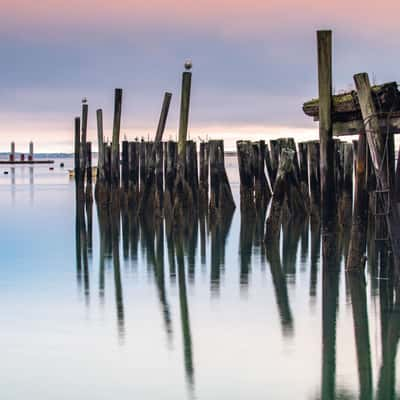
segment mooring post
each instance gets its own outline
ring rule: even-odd
[[[10,157],[10,161],[13,162],[15,161],[15,142],[11,142],[11,148]]]
[[[320,172],[321,196],[322,234],[333,233],[336,214],[336,201],[335,184],[334,161],[334,145],[332,133],[332,31],[317,31],[318,63],[318,81],[319,103],[319,127],[320,149]]]
[[[269,187],[265,173],[265,160],[266,148],[265,141],[261,140],[260,141],[252,143],[253,151],[253,160],[254,182],[255,200],[256,210],[262,214],[266,210],[269,201],[272,195]]]
[[[112,143],[111,166],[111,181],[114,188],[115,189],[119,188],[120,182],[120,153],[119,149],[120,133],[121,116],[122,108],[122,89],[120,88],[115,89],[114,113],[113,128]]]
[[[299,143],[298,143],[299,165],[299,175],[302,192],[306,199],[307,203],[309,203],[309,195],[308,172],[308,158],[307,143],[305,142],[301,142]]]
[[[75,179],[78,180],[80,179],[80,117],[76,117],[74,122],[75,122],[74,126],[75,130],[74,143],[74,165]]]

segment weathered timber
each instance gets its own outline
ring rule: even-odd
[[[253,164],[252,160],[253,154],[253,149],[251,141],[237,141],[236,145],[237,147],[237,153],[239,170],[240,184],[240,206],[242,214],[251,215],[255,213],[254,190],[254,183]]]
[[[74,121],[74,128],[75,132],[74,141],[74,163],[75,179],[78,180],[80,179],[80,117],[76,117]]]
[[[320,173],[321,197],[322,235],[332,234],[335,229],[336,207],[336,198],[334,172],[334,144],[332,134],[332,31],[317,31],[318,63],[318,81],[319,103],[319,128],[320,150]]]
[[[104,142],[103,121],[103,116],[102,111],[103,110],[99,109],[96,112],[97,121],[97,125],[98,147],[98,181],[103,182],[104,182],[105,178],[104,165]]]
[[[193,201],[195,205],[198,204],[199,187],[198,174],[197,150],[195,141],[187,141],[186,150],[186,160],[185,177],[186,181],[191,188]]]
[[[270,189],[268,185],[267,179],[265,173],[265,141],[261,140],[262,141],[254,142],[252,143],[253,151],[253,166],[254,180],[255,202],[256,210],[262,213],[267,209],[268,203],[271,198],[272,194]]]
[[[191,83],[192,72],[185,71],[182,75],[181,102],[180,111],[178,145],[177,172],[174,184],[173,199],[173,208],[174,224],[179,225],[183,219],[187,219],[194,210],[193,207],[193,196],[192,191],[185,177],[186,161],[186,147],[189,119]]]
[[[268,177],[269,183],[271,189],[273,187],[272,183],[272,179],[271,177],[273,173],[272,168],[272,163],[270,150],[268,145],[266,142],[265,147],[265,160]]]
[[[224,155],[224,145],[222,140],[213,140],[209,142],[210,152],[210,206],[209,206],[211,215],[217,215],[222,217],[226,214],[231,214],[235,208],[235,205],[232,193],[227,176],[225,168]]]
[[[140,142],[135,141],[133,142],[129,142],[128,147],[128,178],[129,182],[128,187],[128,204],[132,207],[137,207],[138,203],[139,195],[139,152]]]
[[[129,181],[129,160],[128,141],[123,139],[122,144],[122,149],[121,160],[122,164],[121,171],[122,190],[126,195],[128,191]]]
[[[86,152],[85,156],[86,160],[85,159],[86,171],[86,202],[90,203],[93,201],[92,186],[92,151],[91,142],[86,142],[85,150]]]
[[[309,204],[309,195],[308,172],[308,156],[307,143],[305,142],[298,143],[299,166],[299,178],[302,192],[306,200],[307,204]]]
[[[200,164],[200,168],[199,191],[199,204],[200,208],[205,209],[208,205],[209,178],[208,180],[209,173],[209,148],[207,142],[200,142],[199,160]]]
[[[353,148],[352,143],[341,143],[341,154],[343,158],[342,163],[341,189],[340,193],[338,211],[339,209],[339,224],[342,230],[351,225],[353,190]]]
[[[139,173],[140,181],[140,192],[144,191],[145,186],[146,174],[146,142],[142,139],[139,144],[139,149],[140,169]]]
[[[368,74],[362,73],[354,76],[354,79],[357,91],[364,123],[369,148],[377,180],[378,187],[382,191],[382,195],[383,206],[386,212],[387,210],[386,221],[391,241],[391,245],[393,254],[393,261],[397,275],[400,271],[400,220],[398,210],[396,206],[390,206],[395,203],[395,199],[393,187],[390,187],[390,178],[387,168],[384,167],[386,161],[385,148],[386,144],[384,135],[380,135],[380,130],[378,118],[376,115],[376,109],[372,97]],[[384,194],[386,191],[387,195]]]
[[[311,141],[307,143],[307,151],[309,180],[310,194],[310,201],[311,215],[315,217],[320,215],[320,170],[319,166],[320,156],[320,150],[318,141]]]
[[[397,159],[396,171],[395,176],[395,183],[396,197],[396,201],[399,202],[400,202],[400,160],[400,145],[399,147]]]
[[[282,219],[288,220],[289,218],[298,217],[307,213],[305,206],[303,197],[300,188],[300,184],[296,175],[296,168],[294,162],[294,151],[289,148],[283,148],[281,152],[278,171],[275,182],[269,214],[266,223],[266,228],[265,241],[276,241],[279,235]]]
[[[356,156],[355,185],[354,196],[354,208],[353,212],[350,242],[346,266],[346,270],[362,270],[365,262],[365,254],[367,238],[368,212],[368,197],[366,171],[367,151],[366,135],[360,134],[358,142]]]
[[[272,189],[274,186],[277,173],[279,164],[280,149],[279,142],[276,140],[270,140],[270,165],[269,176]]]
[[[177,167],[177,142],[172,141],[168,141],[165,145],[164,164],[164,178],[165,182],[164,201],[164,214],[167,220],[171,219],[172,217],[173,198],[174,184],[176,179]]]
[[[155,144],[155,184],[155,209],[158,213],[159,217],[161,215],[161,211],[163,208],[164,185],[163,172],[163,155],[164,157],[163,148],[163,143],[160,141]]]
[[[81,123],[82,121],[81,130],[81,152],[82,158],[80,159],[81,165],[81,169],[82,179],[84,179],[86,171],[86,150],[87,134],[88,112],[88,104],[84,103],[82,105],[82,116]]]
[[[119,88],[115,89],[114,111],[112,142],[111,167],[111,182],[113,187],[113,191],[117,191],[119,189],[120,181],[120,148],[119,144],[120,140],[120,127],[121,123],[122,101],[122,89]]]

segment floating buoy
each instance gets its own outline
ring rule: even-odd
[[[64,163],[60,163],[60,167],[63,168],[64,167]]]

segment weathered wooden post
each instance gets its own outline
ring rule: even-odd
[[[173,141],[168,141],[165,146],[164,169],[165,182],[164,205],[164,214],[167,219],[171,217],[172,210],[174,202],[173,194],[174,192],[174,184],[176,179],[177,169],[177,143]]]
[[[362,270],[365,265],[365,254],[367,239],[368,211],[368,196],[366,170],[367,148],[366,137],[364,133],[361,133],[358,140],[356,158],[354,205],[349,249],[346,266],[346,270]]]
[[[270,199],[272,195],[269,187],[265,173],[265,154],[266,150],[265,141],[261,140],[260,141],[252,143],[253,151],[253,164],[254,180],[255,202],[256,210],[263,214],[267,207]]]
[[[86,169],[86,162],[87,158],[86,157],[87,153],[86,151],[87,133],[88,111],[88,105],[85,98],[82,101],[82,117],[81,122],[82,120],[81,130],[82,128],[81,135],[81,144],[80,157],[81,169],[82,179],[86,178],[85,177]]]
[[[192,74],[189,70],[191,69],[191,63],[186,63],[185,66],[186,70],[182,75],[181,103],[180,110],[179,130],[178,147],[177,174],[174,186],[174,196],[173,212],[176,223],[188,212],[193,210],[193,198],[190,187],[185,179],[186,159],[186,144],[188,128],[189,116],[191,85],[191,80]]]
[[[156,192],[156,187],[154,187],[155,182],[156,158],[156,154],[158,150],[158,157],[161,158],[161,165],[159,165],[159,170],[161,167],[161,176],[162,174],[162,152],[163,154],[162,144],[160,145],[165,128],[172,94],[168,92],[165,92],[160,117],[155,137],[154,143],[149,143],[149,147],[146,153],[146,171],[144,183],[144,187],[141,191],[141,195],[139,207],[139,213],[142,214],[145,210],[146,207],[153,206],[154,196]],[[162,206],[162,199],[158,198],[158,206]],[[153,196],[153,200],[149,199]]]
[[[353,148],[352,143],[346,143],[342,142],[341,145],[343,159],[342,166],[341,189],[339,200],[339,221],[342,229],[348,227],[351,223],[353,192]]]
[[[320,182],[320,170],[319,166],[320,162],[320,149],[318,141],[311,141],[307,143],[308,172],[309,174],[310,200],[311,216],[314,218],[320,216],[320,204],[321,199]]]
[[[269,176],[272,189],[274,186],[277,173],[279,165],[280,153],[281,149],[280,148],[279,141],[277,140],[270,140],[270,165]]]
[[[97,176],[99,181],[103,183],[104,183],[105,178],[104,167],[104,157],[105,159],[104,150],[104,143],[103,120],[103,116],[102,111],[103,110],[99,109],[96,112],[97,124],[98,146],[98,169]]]
[[[92,153],[91,142],[87,142],[85,148],[86,152],[85,156],[86,160],[85,162],[86,166],[86,201],[88,202],[92,202],[93,198],[92,189]]]
[[[163,170],[163,156],[164,158],[163,149],[163,142],[159,142],[155,144],[156,148],[155,173],[155,210],[157,210],[160,217],[161,215],[161,211],[163,208],[164,187]]]
[[[128,147],[128,178],[129,182],[128,193],[128,204],[133,207],[137,207],[138,203],[139,187],[139,150],[140,142],[135,141],[133,142],[129,142]]]
[[[76,117],[74,122],[75,122],[74,126],[75,130],[74,145],[74,164],[75,180],[79,180],[80,178],[80,117]]]
[[[199,204],[202,209],[208,208],[208,201],[209,181],[208,177],[209,173],[209,150],[207,142],[200,142],[200,150],[199,154],[200,162],[200,171],[199,194]]]
[[[33,161],[34,157],[34,143],[31,141],[29,144],[29,150],[28,161]]]
[[[244,214],[252,214],[255,212],[254,191],[254,178],[252,161],[253,153],[253,149],[251,141],[236,141],[237,150],[238,164],[239,168],[240,184],[240,202],[241,212]]]
[[[385,136],[380,134],[379,120],[376,111],[375,105],[372,96],[368,74],[362,73],[354,75],[354,80],[357,91],[359,101],[369,148],[377,180],[378,186],[377,196],[379,196],[383,206],[382,211],[383,216],[386,220],[389,236],[391,241],[394,265],[397,272],[399,272],[400,264],[400,220],[397,207],[391,205],[396,203],[393,188],[390,187],[390,176],[387,164],[387,143]]]
[[[122,160],[121,176],[122,180],[122,189],[124,194],[127,194],[128,190],[129,180],[129,160],[128,145],[128,141],[123,139],[122,144],[122,152],[121,156]]]
[[[336,199],[335,184],[334,161],[334,145],[332,133],[332,31],[317,31],[318,53],[318,81],[319,103],[319,127],[320,149],[321,206],[322,220],[322,235],[333,233],[336,215]]]
[[[299,144],[298,142],[299,164],[299,176],[301,188],[302,192],[306,200],[308,204],[309,202],[309,195],[308,172],[308,156],[307,143],[305,142],[300,142]]]
[[[120,135],[121,116],[122,108],[122,97],[123,91],[119,88],[115,89],[114,110],[113,128],[112,143],[111,168],[112,198],[115,194],[117,197],[120,185],[120,145],[119,147]]]
[[[224,159],[224,145],[222,140],[214,140],[209,141],[210,151],[210,181],[211,185],[210,196],[210,206],[209,206],[212,216],[218,214],[222,216],[232,214],[236,206],[235,205],[232,193],[226,173]]]
[[[198,174],[197,151],[196,143],[193,141],[187,141],[186,150],[186,162],[185,177],[186,181],[191,189],[193,201],[196,206],[198,203],[198,195],[199,189]]]

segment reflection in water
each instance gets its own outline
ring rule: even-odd
[[[385,247],[369,243],[369,265],[368,272],[373,276],[371,296],[379,295],[382,350],[381,361],[374,386],[367,302],[367,289],[364,277],[350,273],[346,277],[346,287],[352,307],[353,327],[358,376],[359,392],[341,386],[338,381],[336,357],[339,346],[336,335],[338,314],[340,274],[346,249],[346,231],[342,231],[336,243],[337,247],[334,257],[321,256],[321,233],[318,219],[291,222],[282,226],[282,251],[278,240],[263,244],[263,223],[254,215],[246,217],[241,215],[238,249],[239,259],[239,275],[240,292],[252,290],[251,274],[255,274],[254,259],[258,256],[262,265],[269,266],[283,338],[295,338],[294,320],[299,327],[301,315],[295,314],[295,304],[288,290],[289,284],[297,288],[299,273],[308,273],[309,296],[314,300],[308,306],[313,309],[320,298],[322,303],[321,378],[317,398],[328,400],[358,398],[364,400],[395,398],[395,372],[397,348],[400,335],[399,295],[393,286],[393,278]],[[98,294],[103,305],[105,301],[107,268],[112,268],[115,297],[117,333],[121,345],[127,340],[122,272],[129,271],[128,266],[138,269],[140,260],[145,260],[144,270],[154,286],[169,350],[174,351],[172,344],[174,337],[174,315],[179,315],[182,335],[183,367],[190,396],[195,394],[195,372],[199,367],[195,365],[191,323],[188,297],[198,284],[197,259],[202,266],[201,272],[210,272],[210,295],[222,303],[225,299],[219,297],[225,265],[225,250],[234,214],[218,220],[209,220],[206,213],[201,213],[188,226],[172,229],[162,218],[149,216],[139,219],[134,209],[124,205],[112,209],[97,207],[99,238]],[[88,306],[91,292],[89,271],[92,258],[92,205],[83,203],[81,191],[77,186],[76,205],[76,269],[78,286],[85,295],[85,301]],[[179,312],[174,313],[168,285],[176,289],[179,297]],[[120,250],[125,268],[121,269]],[[247,301],[249,296],[240,296],[241,301]],[[268,263],[262,262],[265,254]],[[318,280],[322,278],[321,288]],[[374,265],[373,260],[380,261]],[[319,286],[321,293],[317,296]]]
[[[212,296],[218,296],[220,291],[221,272],[223,274],[225,262],[225,250],[226,242],[229,232],[234,212],[226,212],[223,217],[219,217],[214,221],[209,222],[211,234],[211,290]]]

